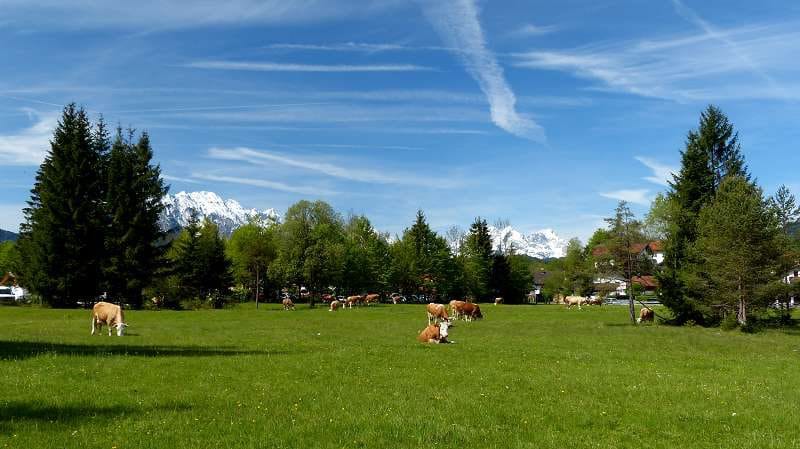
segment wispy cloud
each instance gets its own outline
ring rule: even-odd
[[[353,52],[376,53],[394,51],[453,51],[457,49],[440,46],[417,46],[389,43],[373,43],[351,42],[343,43],[306,44],[300,43],[278,43],[270,44],[265,47],[269,49],[297,51],[318,51],[341,52]]]
[[[61,28],[98,28],[117,27],[142,29],[159,28],[180,28],[224,24],[281,24],[308,23],[342,18],[363,17],[404,4],[401,0],[231,0],[221,2],[214,0],[145,0],[138,2],[123,0],[74,0],[67,2],[59,0],[43,0],[32,2],[21,0],[0,1],[0,16],[8,20],[9,26],[28,26],[32,23]]]
[[[454,188],[462,185],[457,181],[446,176],[432,177],[421,177],[416,175],[400,173],[395,170],[376,168],[369,168],[339,165],[309,157],[290,156],[285,154],[242,147],[232,148],[215,148],[210,149],[208,153],[209,157],[221,160],[243,161],[251,164],[271,166],[275,163],[314,172],[341,179],[366,183],[405,185],[433,188]]]
[[[57,114],[41,114],[32,110],[26,110],[31,118],[36,121],[33,125],[15,134],[0,135],[0,164],[15,165],[29,165],[33,166],[41,164],[50,147],[49,142],[57,122]]]
[[[213,174],[197,172],[199,173],[192,173],[191,177],[198,180],[229,183],[252,186],[298,194],[312,196],[326,196],[339,194],[334,191],[315,187],[292,185],[280,182],[271,181],[263,179],[257,179],[244,177],[230,176],[222,176]]]
[[[762,98],[795,100],[800,97],[800,87],[794,77],[800,66],[795,56],[800,33],[797,23],[751,25],[728,29],[706,29],[701,27],[700,33],[645,40],[597,44],[571,50],[534,51],[513,55],[515,67],[564,71],[579,77],[599,81],[599,88],[642,96],[682,101],[708,101],[723,98]],[[776,76],[764,76],[768,71]]]
[[[538,36],[548,34],[556,31],[559,28],[555,26],[542,26],[531,24],[526,24],[509,33],[513,36],[521,37]]]
[[[601,192],[600,195],[607,198],[628,202],[634,204],[645,205],[649,205],[652,200],[649,196],[649,190],[645,189],[623,189],[607,192]]]
[[[331,65],[309,64],[262,62],[211,61],[196,61],[184,65],[184,67],[192,68],[226,70],[254,71],[271,72],[310,72],[329,73],[374,72],[400,72],[423,71],[431,71],[436,69],[428,67],[411,64],[390,64],[368,65]]]
[[[650,158],[640,156],[636,156],[635,159],[647,167],[652,171],[652,175],[642,178],[655,184],[665,186],[669,186],[669,182],[673,180],[673,175],[678,172],[678,168],[670,165],[664,164]]]
[[[174,176],[166,174],[165,174],[161,176],[164,180],[176,182],[180,182],[194,184],[201,184],[201,182],[195,179],[184,177]]]
[[[426,15],[447,46],[460,49],[457,53],[467,70],[478,83],[481,89],[487,97],[490,107],[491,120],[499,127],[515,135],[539,141],[545,141],[544,129],[534,121],[519,114],[515,109],[516,100],[515,95],[506,81],[503,72],[494,55],[488,48],[478,16],[478,10],[473,0],[443,0],[434,2],[419,0]]]

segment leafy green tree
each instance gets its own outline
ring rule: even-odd
[[[104,204],[103,156],[100,151],[106,144],[96,141],[94,136],[104,134],[100,132],[93,134],[91,124],[84,110],[70,104],[64,109],[53,136],[50,149],[38,171],[25,214],[25,223],[21,226],[20,245],[22,272],[26,285],[41,297],[44,302],[55,307],[74,306],[78,300],[91,300],[101,292],[105,229]]]
[[[767,283],[773,275],[780,252],[778,245],[779,225],[760,189],[742,176],[731,176],[724,179],[714,200],[700,212],[698,223],[698,238],[693,248],[698,262],[694,268],[706,294],[702,303],[706,314],[715,315],[714,306],[719,306],[724,311],[736,310],[737,320],[741,326],[746,324],[749,304],[753,299],[758,288]]]
[[[349,217],[344,227],[345,241],[345,259],[342,286],[346,292],[383,292],[388,289],[388,280],[389,272],[386,268],[389,264],[389,245],[385,236],[375,231],[367,217],[354,215]]]
[[[255,221],[251,221],[233,231],[227,246],[228,255],[232,262],[234,276],[237,281],[253,292],[257,309],[259,304],[260,293],[268,290],[262,287],[266,284],[267,274],[270,266],[277,257],[276,226]]]
[[[342,218],[326,203],[321,201],[311,202],[303,200],[291,206],[288,210],[284,220],[279,229],[279,249],[275,274],[286,282],[299,286],[306,286],[313,292],[318,292],[327,287],[339,285],[342,279],[345,251]],[[311,304],[313,307],[314,295],[311,295]]]
[[[6,273],[11,272],[16,274],[19,270],[20,256],[15,242],[11,241],[6,241],[4,242],[0,242],[0,277],[4,276]]]
[[[669,233],[669,229],[670,225],[673,221],[674,208],[673,199],[666,194],[662,193],[658,193],[643,221],[643,232],[649,240],[657,240],[662,241],[666,239]]]
[[[633,285],[632,278],[636,275],[641,275],[646,258],[633,249],[646,239],[642,231],[642,224],[635,217],[625,201],[620,201],[615,211],[615,217],[607,218],[611,238],[607,246],[609,255],[615,268],[625,277],[628,286],[629,308],[629,315],[632,323],[636,323]]]
[[[564,282],[565,291],[559,292],[567,295],[578,294],[576,295],[589,296],[592,292],[594,279],[592,266],[580,242],[577,238],[573,238],[568,243],[564,260],[564,270],[565,284]]]
[[[104,272],[110,298],[122,298],[135,307],[141,306],[143,289],[151,283],[156,272],[163,265],[164,235],[159,226],[159,217],[163,209],[161,201],[167,190],[160,175],[160,168],[152,163],[153,153],[147,133],[143,133],[135,145],[130,139],[133,133],[129,131],[127,141],[123,137],[122,132],[119,128],[108,157],[105,171],[107,176],[106,201],[109,222],[106,231],[106,251],[107,259]]]
[[[793,224],[797,223],[800,218],[800,205],[798,205],[795,197],[785,185],[781,185],[773,196],[769,200],[769,205],[773,210],[778,220],[780,227],[787,237],[794,237],[791,232]]]

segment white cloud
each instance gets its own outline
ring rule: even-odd
[[[544,130],[532,119],[522,116],[515,110],[516,98],[506,81],[502,69],[497,62],[493,53],[488,49],[478,17],[477,8],[473,0],[451,0],[429,1],[419,0],[424,12],[447,46],[460,49],[457,53],[467,70],[478,83],[481,89],[487,97],[490,107],[491,120],[499,127],[515,135],[539,141],[545,141]]]
[[[64,28],[109,27],[121,27],[141,29],[162,28],[179,28],[210,25],[241,24],[272,24],[305,23],[356,17],[363,17],[406,3],[401,0],[229,0],[221,2],[217,0],[141,0],[137,1],[121,0],[74,0],[70,1],[56,0],[41,0],[33,2],[25,0],[5,0],[0,3],[0,15],[12,26],[16,24],[29,27],[33,24]]]
[[[635,159],[647,167],[652,171],[652,175],[642,178],[648,181],[663,186],[669,186],[669,182],[673,180],[673,175],[678,172],[678,168],[662,163],[650,158],[640,156],[636,156]]]
[[[335,73],[370,72],[396,72],[429,71],[434,70],[433,68],[411,64],[354,65],[331,65],[261,62],[210,61],[196,61],[184,65],[184,67],[206,69],[252,71],[275,72],[296,72]]]
[[[33,166],[40,165],[50,148],[49,142],[57,122],[57,114],[43,114],[30,110],[26,110],[31,118],[36,120],[32,126],[14,134],[0,135],[0,164],[9,165],[29,165]]]
[[[306,44],[296,43],[276,43],[267,45],[266,48],[271,49],[284,50],[344,52],[356,52],[375,53],[391,51],[457,51],[457,49],[439,46],[413,46],[389,43],[374,43],[347,42],[343,43]]]
[[[796,22],[784,24],[752,25],[722,30],[701,29],[699,33],[667,37],[659,39],[595,44],[571,50],[539,50],[513,55],[516,67],[565,71],[580,77],[598,81],[600,88],[642,96],[682,101],[709,101],[724,98],[750,98],[794,100],[800,97],[800,86],[794,79],[800,64],[795,56],[800,35]],[[766,76],[768,70],[772,75]]]
[[[559,29],[555,26],[540,26],[532,24],[526,24],[511,32],[511,34],[515,36],[525,37],[530,36],[537,36],[551,33]]]
[[[205,173],[192,173],[191,177],[200,180],[229,183],[259,187],[275,190],[312,196],[329,195],[336,195],[338,192],[307,186],[299,186],[261,179],[257,179],[233,176],[223,176]]]
[[[274,163],[324,174],[331,177],[353,181],[368,183],[404,185],[433,188],[455,188],[461,184],[447,176],[431,177],[422,177],[411,174],[399,173],[395,170],[346,166],[339,165],[306,157],[289,156],[284,154],[241,147],[236,148],[211,148],[208,153],[209,157],[222,160],[242,161],[252,164],[269,166]]]
[[[652,200],[649,196],[649,190],[645,189],[622,189],[620,190],[605,192],[601,192],[600,195],[607,198],[628,202],[634,204],[645,205],[649,205]]]

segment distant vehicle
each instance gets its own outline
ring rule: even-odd
[[[8,303],[17,301],[17,297],[14,293],[12,287],[0,286],[0,302]]]

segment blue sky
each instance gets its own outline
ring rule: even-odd
[[[417,209],[422,208],[438,231],[455,224],[466,228],[475,216],[507,219],[522,232],[551,227],[564,237],[587,237],[613,209],[618,199],[628,199],[640,214],[678,163],[686,132],[696,126],[699,113],[709,102],[719,105],[737,126],[750,169],[769,194],[784,183],[798,193],[800,85],[800,3],[790,1],[646,0],[493,2],[468,0],[414,1],[377,0],[213,1],[42,1],[0,0],[0,190],[0,228],[17,230],[25,200],[62,105],[73,100],[112,123],[148,131],[171,191],[211,190],[249,207],[285,209],[298,199],[324,199],[343,212],[367,213],[377,228],[397,233],[410,224]]]

